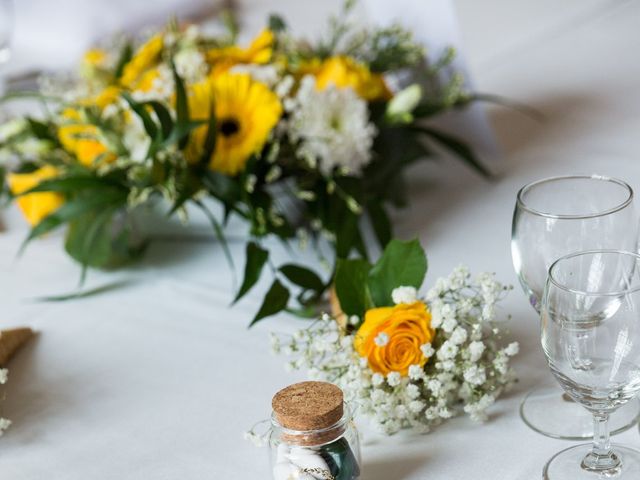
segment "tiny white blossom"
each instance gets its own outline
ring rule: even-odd
[[[374,342],[378,347],[383,347],[387,345],[389,341],[389,336],[385,332],[381,332],[375,337]]]
[[[451,341],[447,339],[441,346],[437,353],[437,358],[443,360],[454,358],[458,352],[458,347]]]
[[[401,376],[399,372],[392,372],[387,375],[387,382],[391,387],[395,387],[401,384]]]
[[[473,365],[464,371],[464,380],[473,385],[478,385],[483,384],[486,379],[486,374],[485,370],[477,365]]]
[[[360,322],[360,317],[357,316],[357,315],[353,315],[349,317],[349,323],[354,326],[359,324]]]
[[[442,325],[442,329],[447,333],[452,333],[458,324],[457,320],[454,318],[447,318],[443,321]]]
[[[414,400],[409,403],[408,407],[410,411],[414,413],[418,413],[422,411],[425,407],[426,406],[424,402],[419,400]]]
[[[474,341],[469,344],[468,348],[469,356],[469,360],[474,363],[478,361],[481,357],[485,350],[485,345],[480,341]]]
[[[406,390],[407,396],[412,399],[415,399],[419,397],[421,393],[419,388],[416,384],[411,383],[407,386]]]
[[[426,358],[428,358],[432,357],[435,353],[435,351],[432,346],[431,343],[426,343],[422,345],[421,344],[420,348],[423,354]]]
[[[417,291],[415,287],[409,286],[402,286],[395,288],[392,292],[392,299],[395,304],[410,304],[416,302],[417,298]]]
[[[519,346],[518,342],[511,342],[504,350],[505,354],[509,356],[515,356],[519,351]]]
[[[384,376],[377,372],[373,374],[371,378],[371,381],[374,386],[378,386],[382,385],[384,381]]]
[[[425,373],[423,367],[420,367],[422,366],[415,364],[417,365],[410,365],[408,371],[408,375],[411,380],[419,380],[425,377]]]
[[[463,343],[467,340],[467,331],[462,327],[459,326],[455,328],[455,329],[452,333],[450,340],[452,342],[456,345],[459,345]]]

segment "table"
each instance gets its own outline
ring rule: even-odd
[[[63,254],[57,234],[34,243],[20,260],[14,257],[26,230],[16,210],[4,214],[5,231],[0,234],[0,327],[29,324],[41,333],[12,363],[2,411],[15,425],[0,441],[0,470],[2,478],[21,480],[60,478],[71,480],[132,479],[252,479],[268,477],[267,454],[244,440],[241,434],[255,422],[268,416],[272,393],[303,376],[285,373],[282,358],[270,356],[267,333],[295,328],[300,322],[283,316],[247,330],[247,324],[260,299],[256,293],[231,309],[227,307],[232,296],[231,277],[219,248],[214,243],[156,243],[138,266],[116,273],[90,273],[90,286],[127,279],[130,285],[98,296],[64,303],[33,302],[35,297],[72,290],[80,272]],[[637,158],[640,123],[639,3],[630,1],[592,0],[553,1],[457,0],[469,59],[480,89],[523,101],[546,114],[542,124],[511,110],[492,107],[490,112],[506,151],[505,170],[494,182],[485,181],[451,159],[419,166],[414,173],[411,208],[394,214],[399,237],[418,236],[429,251],[431,281],[463,262],[475,271],[494,270],[502,281],[516,284],[509,251],[511,213],[517,188],[536,178],[565,173],[598,173],[621,177],[637,189],[640,185],[640,166]],[[571,443],[547,438],[528,430],[516,412],[526,390],[551,379],[539,348],[537,320],[518,288],[504,302],[504,311],[512,314],[511,337],[521,342],[521,352],[515,361],[521,382],[491,409],[490,423],[479,426],[459,417],[426,436],[401,435],[384,439],[364,428],[364,476],[365,480],[484,479],[524,480],[538,477],[548,457]],[[277,8],[299,16],[305,13],[294,0],[280,1]],[[616,439],[640,448],[639,431],[634,428]],[[252,19],[271,9],[262,2],[252,2]],[[240,243],[231,247],[242,259]]]

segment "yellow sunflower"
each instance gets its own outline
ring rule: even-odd
[[[64,199],[60,194],[49,192],[41,192],[39,193],[33,193],[19,197],[17,203],[27,221],[32,225],[36,225],[47,216],[55,211],[64,203]],[[29,173],[12,173],[7,176],[7,181],[11,192],[15,195],[19,195],[38,185],[43,181],[48,179],[57,177],[59,172],[55,167],[48,165]]]
[[[164,44],[163,35],[159,34],[154,36],[141,46],[130,61],[125,65],[120,81],[123,86],[127,88],[134,89],[144,73],[158,63]]]
[[[335,56],[327,59],[321,65],[311,62],[308,67],[310,66],[314,69],[308,73],[316,75],[316,85],[319,90],[322,90],[333,84],[336,88],[343,88],[348,87],[353,88],[359,96],[369,101],[378,100],[386,100],[390,99],[392,95],[386,84],[382,75],[373,73],[363,64],[356,61],[351,58],[343,56]]]
[[[227,47],[210,49],[206,54],[207,60],[212,66],[212,73],[219,74],[227,71],[235,65],[240,64],[267,64],[271,59],[273,51],[274,36],[273,32],[268,29],[264,29],[260,33],[251,43],[248,48],[244,49],[235,45]]]
[[[230,175],[234,175],[243,170],[250,156],[262,149],[271,131],[277,123],[282,113],[282,107],[278,98],[266,85],[252,80],[248,74],[234,74],[227,73],[217,76],[210,76],[207,80],[194,85],[191,89],[189,97],[190,116],[196,120],[208,120],[213,105],[217,128],[216,146],[209,162],[210,169]],[[186,152],[188,161],[195,162],[203,155],[204,145],[207,133],[207,125],[195,129]]]

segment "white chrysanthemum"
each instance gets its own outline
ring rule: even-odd
[[[415,287],[409,286],[402,286],[395,288],[392,292],[392,299],[395,304],[410,304],[416,302],[417,298],[417,291]]]
[[[367,104],[351,88],[338,88],[330,87],[321,91],[316,90],[314,77],[306,76],[302,81],[293,105],[289,125],[290,138],[295,142],[301,142],[297,154],[302,158],[317,161],[319,169],[327,175],[337,168],[346,173],[359,173],[363,167],[369,163],[371,156],[371,149],[376,129],[369,121]]]
[[[189,83],[195,83],[201,80],[206,76],[208,68],[204,56],[195,48],[183,49],[175,55],[174,59],[176,70],[180,77]]]

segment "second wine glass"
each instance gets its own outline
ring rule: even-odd
[[[560,257],[574,252],[597,249],[617,249],[637,251],[638,223],[634,209],[633,192],[630,186],[621,180],[597,175],[585,176],[575,175],[549,178],[530,183],[518,192],[513,219],[511,248],[514,266],[522,286],[535,310],[539,312],[543,292],[548,270],[551,264]],[[521,416],[527,425],[540,433],[555,438],[575,440],[593,438],[593,425],[589,413],[563,394],[561,389],[556,386],[536,389],[529,393],[522,402],[520,410]],[[619,433],[634,425],[640,412],[640,403],[632,401],[619,409],[611,420],[611,433]]]

